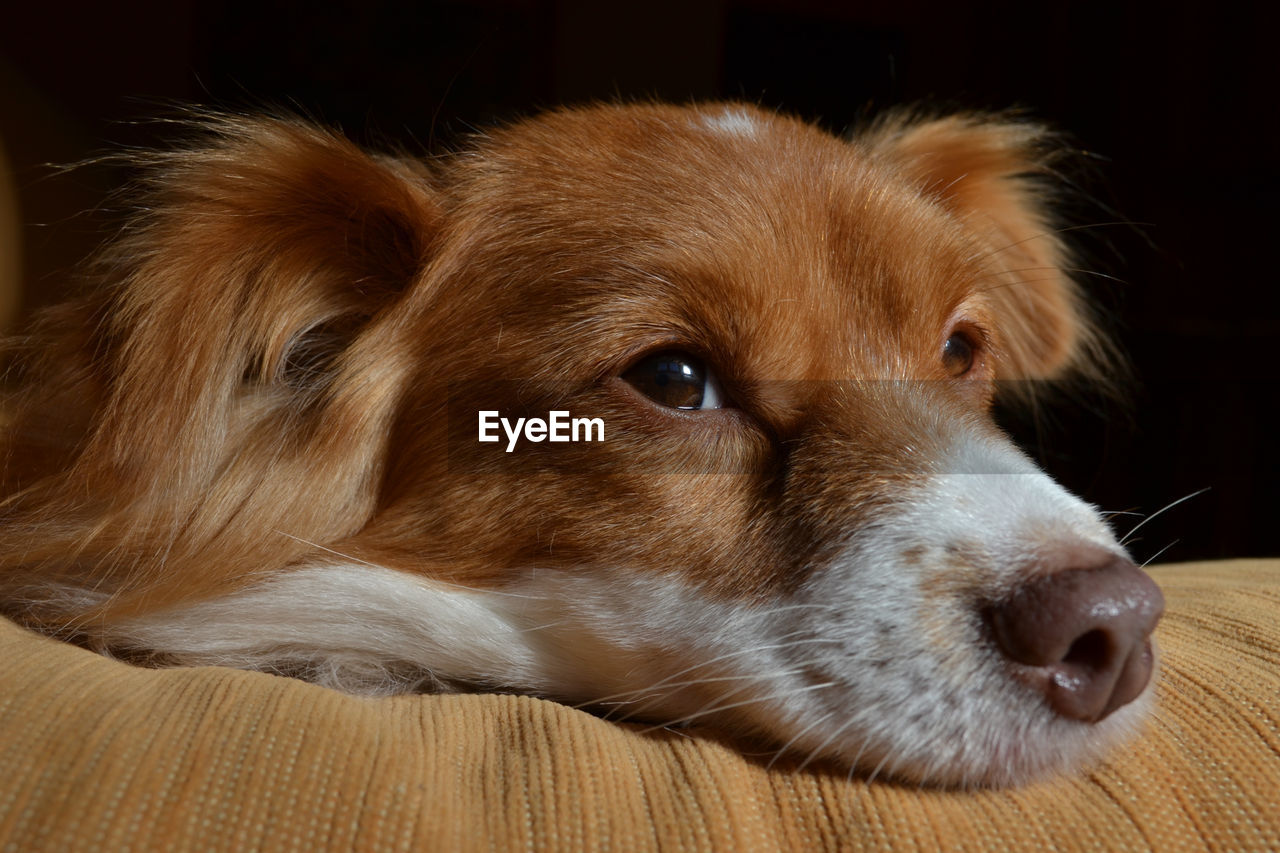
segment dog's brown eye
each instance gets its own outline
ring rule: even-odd
[[[973,368],[976,357],[976,347],[972,339],[968,334],[961,332],[956,332],[949,337],[943,347],[942,359],[944,367],[951,376],[956,377],[964,376]]]
[[[646,356],[622,374],[622,378],[651,399],[662,405],[678,409],[697,410],[721,408],[723,396],[716,379],[700,359],[683,352],[662,352]]]

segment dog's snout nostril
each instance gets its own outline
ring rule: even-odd
[[[1028,667],[1051,708],[1063,717],[1091,722],[1102,719],[1140,695],[1150,679],[1154,658],[1149,637],[1163,611],[1163,595],[1148,575],[1125,558],[1115,557],[1095,568],[1063,568],[1033,579],[987,611],[993,636],[1002,653],[1011,661]]]
[[[1074,640],[1063,659],[1064,662],[1086,666],[1096,666],[1105,662],[1111,650],[1110,639],[1105,631],[1098,629],[1087,632]]]

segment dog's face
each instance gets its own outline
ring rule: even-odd
[[[850,142],[746,106],[606,108],[555,113],[500,131],[437,166],[368,157],[319,132],[275,123],[227,125],[219,143],[168,165],[157,191],[161,212],[117,255],[122,287],[107,307],[106,362],[62,382],[92,392],[91,438],[68,478],[114,486],[115,518],[144,531],[107,535],[111,554],[137,553],[132,571],[101,560],[95,642],[197,661],[287,670],[355,689],[486,687],[527,691],[657,722],[696,721],[762,736],[773,749],[907,778],[957,784],[1007,784],[1082,765],[1132,730],[1147,708],[1159,592],[1129,561],[1097,513],[1043,476],[994,426],[990,409],[998,385],[1057,376],[1080,359],[1089,335],[1031,178],[1042,166],[1032,128],[969,118],[886,122]],[[602,422],[603,441],[478,440],[478,416],[490,410],[513,422],[561,411]],[[123,431],[158,433],[155,448],[129,449]]]

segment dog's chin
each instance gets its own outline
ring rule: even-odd
[[[1019,787],[1087,772],[1116,750],[1137,736],[1149,717],[1154,703],[1154,680],[1139,697],[1101,721],[1090,723],[1061,718],[1045,707],[1035,708],[1031,716],[1039,718],[1038,723],[1023,727],[1011,727],[997,716],[971,733],[972,744],[948,760],[942,758],[949,750],[906,748],[898,757],[888,750],[873,763],[865,756],[858,760],[858,774],[881,774],[901,782],[948,788],[1004,788]]]
[[[1105,758],[1135,738],[1147,722],[1155,703],[1155,683],[1154,674],[1152,680],[1140,696],[1102,720],[1092,723],[1055,719],[1046,729],[1046,737],[1030,743],[1011,742],[1006,749],[1007,759],[1001,763],[988,765],[986,774],[980,777],[977,784],[993,787],[1019,786],[1089,771]],[[967,782],[965,774],[959,775],[959,783]]]
[[[1097,722],[1084,722],[1060,717],[1036,696],[1018,696],[1020,686],[1013,682],[997,703],[977,694],[949,696],[926,711],[906,701],[896,714],[870,722],[866,712],[842,718],[827,710],[813,709],[789,718],[755,719],[755,727],[767,730],[775,743],[785,743],[785,761],[795,767],[811,766],[865,780],[889,780],[904,784],[942,788],[1012,788],[1085,773],[1139,734],[1151,714],[1155,701],[1155,677],[1137,698]],[[813,714],[825,721],[821,726],[805,719]],[[828,709],[839,701],[825,703]]]

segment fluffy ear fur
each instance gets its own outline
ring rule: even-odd
[[[959,115],[923,120],[908,114],[892,114],[857,139],[872,157],[894,166],[907,181],[936,200],[973,231],[992,271],[991,281],[984,283],[984,296],[1001,321],[1004,379],[1054,379],[1073,368],[1085,367],[1095,348],[1090,325],[1076,287],[1066,269],[1066,252],[1049,217],[1046,194],[1050,192],[1051,161],[1062,151],[1039,125],[980,115]]]
[[[371,511],[380,472],[378,448],[393,409],[401,364],[372,331],[422,271],[441,221],[440,205],[421,166],[369,155],[335,135],[289,120],[218,118],[201,126],[201,141],[185,150],[146,158],[141,216],[98,264],[110,287],[48,314],[16,355],[27,398],[10,402],[13,417],[0,446],[4,491],[12,496],[0,505],[0,590],[12,601],[31,577],[51,577],[41,562],[61,557],[62,583],[93,590],[107,612],[128,612],[132,579],[139,574],[181,579],[189,595],[193,578],[215,587],[243,565],[278,564],[304,545],[282,536],[358,529]],[[40,613],[39,590],[27,591],[33,622],[58,616]],[[147,572],[154,555],[163,554],[170,571]],[[171,592],[151,586],[149,605]],[[330,382],[339,373],[357,381]],[[189,560],[199,569],[179,570]]]

